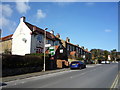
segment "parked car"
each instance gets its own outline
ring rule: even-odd
[[[102,61],[101,64],[110,64],[110,61]]]
[[[110,61],[106,61],[106,64],[110,64]]]
[[[86,64],[80,61],[73,61],[72,63],[71,61],[70,68],[71,69],[81,69],[86,68]]]
[[[105,61],[102,61],[101,64],[105,64]]]

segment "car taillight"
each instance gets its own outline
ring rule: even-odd
[[[81,63],[76,63],[79,64]]]

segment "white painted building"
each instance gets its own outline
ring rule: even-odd
[[[20,22],[14,33],[12,37],[13,38],[12,41],[12,54],[15,55],[23,55],[33,53],[41,53],[43,52],[44,42],[44,30],[33,25],[25,21],[25,17],[21,17],[20,20]],[[48,43],[52,45],[53,47],[54,45],[54,44],[59,45],[59,42],[57,41],[56,40],[56,36],[55,38],[54,33],[53,30],[50,34],[50,32],[46,32],[46,36],[47,38],[46,43]],[[57,44],[55,43],[57,42]]]

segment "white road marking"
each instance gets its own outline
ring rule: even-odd
[[[112,85],[110,90],[114,88],[116,88],[116,87],[118,83],[118,75],[117,75]]]

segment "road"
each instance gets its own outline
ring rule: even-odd
[[[114,64],[105,64],[93,66],[87,66],[87,68],[86,69],[78,70],[71,70],[55,73],[50,74],[41,76],[33,77],[27,79],[12,81],[6,83],[7,85],[2,88],[110,88],[115,80],[116,77],[118,73],[118,64],[116,63],[112,63]]]

